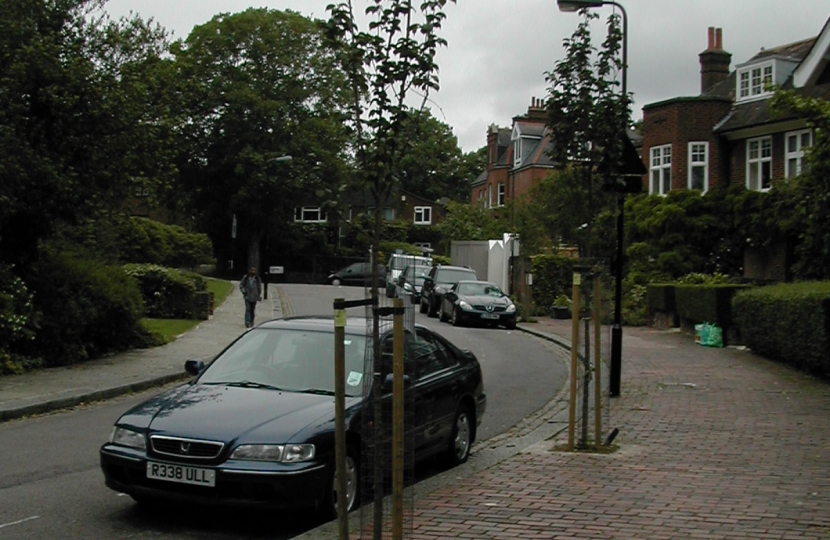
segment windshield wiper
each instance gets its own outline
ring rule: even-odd
[[[227,386],[249,388],[261,388],[280,391],[282,390],[281,388],[267,384],[245,380],[243,381],[231,382],[219,383]]]
[[[329,390],[320,389],[312,388],[307,389],[297,390],[295,392],[302,393],[306,393],[320,395],[328,395],[333,396],[336,392]]]

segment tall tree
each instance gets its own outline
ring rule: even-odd
[[[166,45],[164,30],[134,18],[114,22],[101,15],[104,0],[3,0],[0,10],[0,192],[0,252],[5,260],[25,264],[35,259],[40,240],[48,237],[60,222],[72,223],[101,210],[120,206],[133,189],[149,182],[164,182],[172,176],[169,148],[171,131],[165,79],[159,77]]]
[[[437,33],[445,18],[443,9],[448,0],[423,0],[415,7],[412,0],[373,0],[366,9],[369,22],[369,32],[358,29],[350,0],[329,6],[331,16],[328,27],[330,37],[338,47],[352,86],[351,125],[355,133],[355,153],[359,185],[370,189],[379,210],[389,200],[402,154],[401,136],[414,119],[406,102],[414,92],[422,98],[418,111],[423,110],[430,91],[438,89],[437,65],[434,58],[438,47],[447,44]],[[373,523],[375,538],[381,538],[383,521],[383,476],[382,459],[377,454],[374,465],[374,490],[375,494]],[[377,262],[382,230],[382,212],[375,211],[371,262],[373,269]],[[380,447],[381,419],[381,401],[378,393],[373,408],[376,449]],[[376,309],[373,319],[373,351],[381,351],[378,313]],[[371,294],[374,305],[378,305],[378,280],[376,274],[372,280]],[[380,374],[376,369],[375,387],[381,387]]]
[[[452,128],[437,119],[427,109],[422,111],[411,111],[401,136],[401,157],[396,176],[399,178],[401,187],[409,192],[434,200],[445,197],[455,201],[468,201],[470,194],[470,182],[482,168],[472,168],[478,165],[475,158],[463,153],[458,145],[457,137],[452,133]]]
[[[183,94],[188,117],[182,133],[187,143],[181,162],[182,184],[200,210],[205,229],[218,246],[229,244],[232,218],[237,215],[239,240],[247,251],[248,266],[260,266],[260,245],[270,227],[277,237],[281,225],[293,221],[295,207],[305,204],[317,205],[331,197],[343,174],[347,134],[343,126],[343,105],[348,93],[343,72],[325,41],[320,24],[291,11],[251,9],[235,14],[222,14],[195,28],[185,41],[175,43],[172,48],[180,78],[185,82]],[[293,161],[276,163],[274,159],[291,155]]]
[[[613,14],[608,18],[606,39],[598,51],[592,44],[591,23],[598,15],[584,8],[580,13],[581,21],[572,36],[564,41],[565,55],[547,75],[548,87],[547,109],[552,142],[551,157],[559,164],[571,163],[579,170],[555,182],[565,181],[571,185],[559,187],[570,195],[570,200],[582,207],[580,220],[585,219],[586,232],[579,244],[581,254],[590,255],[592,231],[596,218],[608,210],[614,199],[597,194],[602,180],[595,178],[595,168],[599,167],[611,177],[620,168],[622,160],[622,136],[626,133],[630,99],[618,91],[620,83],[617,79],[623,68],[620,52],[622,40],[619,14]],[[553,237],[572,237],[570,220],[563,215],[561,220],[550,221],[555,228],[549,231]]]

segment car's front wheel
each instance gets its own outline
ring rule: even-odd
[[[450,439],[446,454],[449,463],[453,466],[459,465],[467,461],[470,453],[470,449],[472,441],[473,428],[472,419],[469,409],[465,404],[460,404],[454,418],[452,438]]]
[[[444,322],[448,320],[449,316],[445,313],[443,304],[443,302],[439,311],[439,320],[440,322]]]
[[[357,454],[351,446],[347,446],[346,451],[346,512],[350,512],[357,507],[359,492],[359,463]],[[336,462],[332,462],[327,489],[328,496],[323,500],[327,501],[323,509],[325,519],[333,519],[337,518],[338,501],[338,487],[336,469]]]
[[[338,278],[333,278],[330,285],[337,286],[341,285],[341,280]]]
[[[459,307],[455,306],[452,313],[452,322],[453,326],[457,326],[455,327],[461,326],[461,318],[459,312]]]

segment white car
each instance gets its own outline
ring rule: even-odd
[[[403,269],[409,266],[419,265],[432,266],[432,261],[431,257],[396,253],[389,256],[386,266],[386,294],[388,298],[392,298],[396,296],[396,289],[395,284]]]

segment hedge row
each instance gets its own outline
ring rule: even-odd
[[[830,282],[801,282],[803,283],[772,285],[740,292],[733,300],[733,315],[743,339],[752,350],[770,358],[786,363],[813,374],[830,378]]]
[[[126,274],[135,280],[144,300],[145,312],[145,317],[158,318],[191,319],[204,310],[199,309],[199,293],[206,290],[206,279],[199,274],[150,264],[128,264],[123,267]]]
[[[572,289],[574,265],[579,261],[575,258],[550,255],[531,256],[531,272],[533,276],[533,299],[535,304],[547,312],[548,308],[553,305],[555,300],[559,295],[564,294],[570,297]]]
[[[215,263],[212,244],[207,235],[187,232],[182,227],[163,224],[147,218],[132,217],[118,227],[118,243],[120,250],[120,260],[124,263],[150,263],[173,268],[191,268],[196,266]]]

